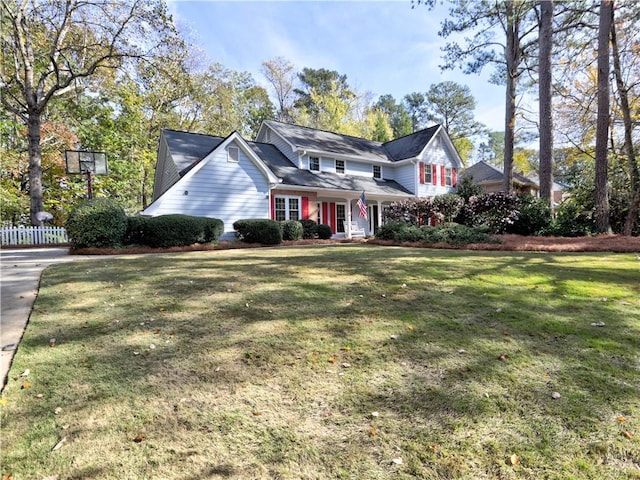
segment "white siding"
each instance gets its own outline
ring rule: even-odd
[[[397,182],[409,191],[414,192],[416,187],[416,179],[418,175],[418,168],[414,163],[409,163],[396,167],[394,170],[395,173],[394,178]]]
[[[438,195],[449,193],[453,193],[457,190],[454,187],[442,186],[441,178],[442,172],[441,166],[452,168],[457,168],[457,164],[453,156],[450,151],[442,146],[437,137],[424,151],[422,157],[422,161],[427,164],[433,164],[437,165],[437,184],[419,184],[418,193],[418,197],[427,196],[432,197]],[[419,176],[419,169],[416,174]]]
[[[266,125],[264,124],[266,133],[255,140],[259,142],[269,143],[273,144],[281,152],[291,161],[298,167],[298,154],[294,152],[291,146],[278,135],[273,131]]]
[[[250,218],[270,218],[270,208],[268,195],[269,187],[267,178],[240,148],[240,162],[228,162],[226,148],[213,153],[211,157],[204,160],[205,164],[195,175],[185,178],[142,213],[155,216],[174,213],[217,218],[223,220],[225,234],[223,238],[228,238],[233,235],[233,222],[239,219]],[[230,146],[237,146],[234,141]]]
[[[368,163],[364,163],[352,161],[347,161],[345,167],[345,173],[349,175],[356,175],[368,177],[373,177],[372,165]]]

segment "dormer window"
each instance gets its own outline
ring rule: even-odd
[[[335,165],[336,173],[344,174],[345,172],[345,164],[344,160],[335,160]]]
[[[379,179],[382,178],[381,169],[381,167],[377,165],[373,165],[373,178]]]
[[[228,152],[228,158],[226,159],[230,162],[235,162],[235,163],[239,162],[239,148],[237,147],[228,147],[227,154]]]
[[[312,171],[320,171],[320,161],[319,157],[309,157],[309,170]]]

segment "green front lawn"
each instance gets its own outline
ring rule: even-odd
[[[161,254],[71,263],[47,268],[27,331],[18,350],[1,404],[1,476],[12,474],[11,480],[36,479],[57,475],[59,479],[262,479],[451,479],[456,478],[597,479],[640,478],[640,262],[636,254],[552,254],[454,251],[355,245],[340,245]]]

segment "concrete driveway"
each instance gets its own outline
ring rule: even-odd
[[[32,308],[38,293],[41,274],[45,267],[52,264],[90,258],[86,256],[70,256],[68,248],[7,249],[6,249],[2,248],[0,252],[0,300],[1,304],[0,319],[0,390],[4,388],[13,357],[27,325]]]

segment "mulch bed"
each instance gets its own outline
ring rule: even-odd
[[[278,246],[309,245],[325,245],[341,243],[368,243],[381,245],[468,250],[517,251],[570,252],[604,252],[627,253],[640,253],[640,237],[631,237],[619,235],[601,235],[589,237],[535,237],[515,235],[497,235],[501,243],[481,244],[473,244],[458,246],[443,243],[431,244],[416,242],[405,242],[401,243],[374,239],[330,240],[304,240],[284,242]],[[91,248],[72,250],[70,254],[83,255],[104,255],[158,253],[169,253],[263,247],[259,244],[248,244],[241,242],[221,242],[216,245],[210,244],[202,245],[198,244],[185,247],[177,247],[167,248],[133,247],[118,249],[106,249]]]

